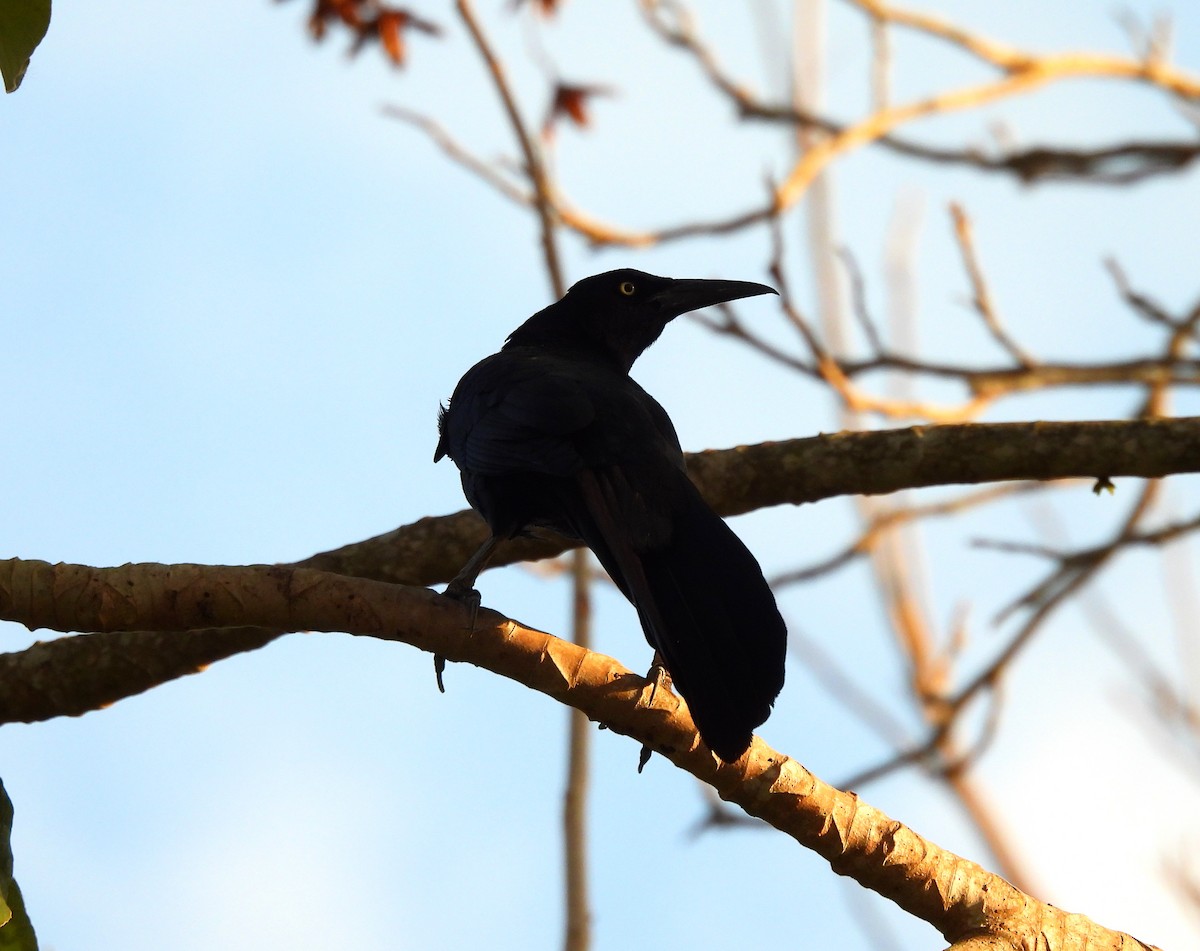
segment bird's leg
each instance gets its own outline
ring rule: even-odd
[[[481,599],[479,592],[474,587],[476,579],[488,562],[499,542],[496,536],[490,535],[488,539],[481,545],[447,586],[443,594],[467,607],[470,612],[468,630],[473,632]],[[435,675],[439,691],[445,693],[443,675],[446,663],[445,656],[434,653]]]
[[[646,703],[647,707],[652,706],[655,697],[660,686],[669,689],[671,684],[671,677],[660,654],[656,649],[652,664],[645,677],[650,683],[650,694]],[[640,751],[637,770],[640,775],[649,760],[653,751],[649,746],[643,745]]]
[[[477,578],[488,562],[499,542],[498,538],[493,535],[488,538],[472,556],[447,586],[443,594],[471,608],[471,629],[474,628],[475,616],[480,603],[480,596],[474,585]]]

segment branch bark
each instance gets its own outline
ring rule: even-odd
[[[776,505],[806,503],[844,495],[877,494],[937,485],[1076,478],[1156,477],[1200,471],[1200,417],[1102,422],[1045,422],[927,426],[868,432],[848,432],[688,454],[689,473],[711,506],[724,517]],[[473,512],[463,511],[446,517],[427,517],[384,534],[303,560],[298,566],[407,584],[425,585],[448,581],[482,542],[487,529]],[[554,556],[576,544],[562,537],[523,538],[501,545],[490,564],[494,566]]]
[[[13,560],[0,562],[0,617],[54,630],[187,632],[202,625],[232,629],[254,627],[277,631],[339,631],[404,642],[456,661],[473,663],[543,693],[654,749],[737,805],[824,857],[834,871],[852,878],[933,925],[951,942],[982,934],[1000,936],[1018,947],[1102,950],[1147,947],[1131,937],[1038,901],[980,867],[938,846],[848,792],[838,791],[756,737],[748,753],[735,763],[721,764],[701,745],[683,700],[663,689],[647,704],[647,680],[605,657],[482,608],[472,630],[465,607],[425,590],[303,569],[269,566],[234,567],[134,565],[106,569]],[[11,718],[13,697],[0,677],[0,703]],[[41,645],[51,650],[73,639]]]

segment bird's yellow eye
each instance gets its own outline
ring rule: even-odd
[[[634,295],[636,288],[632,282],[626,281],[620,284],[618,289],[623,296],[630,296]]]

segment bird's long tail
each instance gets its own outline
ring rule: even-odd
[[[710,749],[727,762],[737,759],[749,746],[754,729],[766,720],[785,679],[786,627],[756,559],[723,520],[711,510],[683,473],[687,488],[675,494],[668,542],[651,546],[632,544],[616,522],[602,515],[593,526],[599,537],[585,539],[638,611],[648,640],[661,656],[676,688],[686,701],[699,732]]]

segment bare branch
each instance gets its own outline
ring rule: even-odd
[[[450,160],[466,169],[518,205],[529,206],[533,204],[534,198],[511,181],[497,169],[469,151],[432,118],[401,106],[387,105],[382,108],[385,115],[406,123],[422,131]]]
[[[872,351],[877,356],[884,353],[887,349],[871,317],[866,298],[865,283],[860,269],[853,255],[848,248],[843,247],[838,251],[849,278],[854,313]]]
[[[807,636],[795,626],[789,626],[789,652],[797,656],[827,693],[880,737],[894,746],[911,746],[908,733],[896,718],[876,700],[872,693],[860,689],[849,674],[843,669],[833,654],[826,650],[820,642]],[[844,784],[841,788],[853,788]]]
[[[1044,490],[1050,485],[1042,482],[1027,482],[997,486],[967,493],[952,499],[925,505],[903,506],[879,511],[871,517],[857,539],[837,553],[806,568],[792,570],[776,576],[770,582],[773,587],[806,582],[837,569],[866,553],[874,543],[877,534],[898,525],[927,518],[958,514],[969,509],[1021,493]]]
[[[1023,368],[1030,369],[1036,362],[1012,339],[1002,327],[974,247],[972,225],[963,207],[957,203],[952,203],[950,209],[956,236],[966,271],[972,286],[973,295],[972,300],[976,310],[995,341]]]
[[[1147,478],[1200,470],[1200,418],[1108,422],[980,424],[841,433],[687,455],[689,473],[710,505],[720,514],[730,516],[773,505],[801,503],[854,494],[885,494],[905,488],[1006,481],[1135,476]],[[408,584],[447,582],[483,541],[486,531],[481,518],[466,510],[450,516],[428,517],[371,539],[308,558],[296,565]],[[491,562],[493,566],[554,556],[574,546],[568,539],[544,537],[520,539],[502,544]]]
[[[551,278],[552,291],[557,299],[565,290],[555,235],[555,223],[551,188],[537,143],[523,119],[508,81],[506,72],[492,48],[475,13],[472,0],[456,0],[456,10],[467,27],[478,52],[488,70],[525,159],[525,166],[534,190],[534,207],[537,212],[540,228],[542,249]]]
[[[1018,943],[1044,942],[1048,947],[1064,946],[1067,935],[1096,949],[1118,949],[1133,939],[1035,900],[999,877],[935,845],[852,794],[838,791],[756,737],[749,751],[733,764],[719,763],[699,741],[685,704],[665,689],[645,703],[645,680],[608,658],[482,609],[472,631],[460,604],[425,591],[300,569],[138,565],[109,569],[10,561],[0,563],[0,616],[32,626],[64,630],[189,629],[198,624],[344,632],[402,641],[456,660],[476,664],[583,711],[589,717],[650,746],[679,767],[714,787],[718,793],[825,858],[838,873],[848,875],[934,926],[952,941],[984,929]]]

